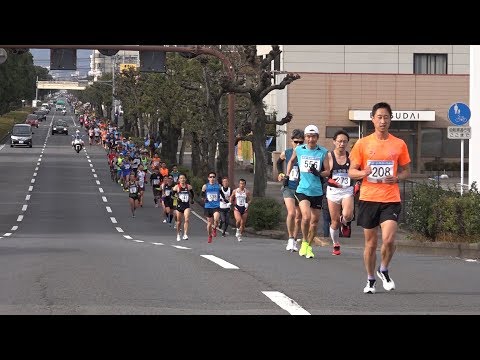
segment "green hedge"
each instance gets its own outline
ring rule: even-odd
[[[431,161],[429,162],[425,162],[424,166],[426,171],[460,171],[461,167],[461,163],[459,162],[445,162],[441,161],[439,162]],[[468,171],[468,162],[464,162],[464,171]]]
[[[282,209],[283,206],[277,202],[274,198],[264,197],[262,198],[254,198],[250,204],[248,210],[247,227],[253,227],[256,231],[263,230],[269,230],[277,228],[279,223],[281,219]]]
[[[435,185],[429,184],[417,184],[413,190],[411,200],[406,206],[406,224],[408,228],[432,241],[476,242],[480,242],[480,194],[477,189],[476,183],[473,183],[470,191],[466,192],[462,196],[457,192],[453,190],[445,190]]]

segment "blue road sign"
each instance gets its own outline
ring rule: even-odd
[[[469,108],[466,104],[459,102],[452,104],[448,111],[448,117],[450,121],[453,125],[460,126],[465,124],[469,121],[471,116],[471,112]]]

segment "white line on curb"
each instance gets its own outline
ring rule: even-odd
[[[116,219],[114,218],[116,217],[110,217],[111,222],[115,224],[118,223]]]
[[[19,215],[17,218],[17,222],[21,222],[23,219],[24,215]]]
[[[108,206],[106,206],[106,208],[107,212],[112,213],[112,211],[110,207]]]
[[[105,202],[108,202],[106,197],[104,196],[102,196],[102,200]]]
[[[125,231],[121,228],[119,227],[118,227],[116,227],[116,230],[121,233]]]

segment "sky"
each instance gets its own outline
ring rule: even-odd
[[[90,68],[90,60],[89,56],[92,54],[92,50],[77,50],[77,69],[80,73],[80,76],[86,76]],[[34,64],[38,66],[46,67],[50,66],[50,49],[30,49],[31,52],[34,58]],[[62,70],[58,70],[51,73],[55,74],[53,75],[70,77],[72,71]]]

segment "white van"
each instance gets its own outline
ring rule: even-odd
[[[10,147],[19,146],[27,146],[32,149],[32,126],[29,124],[17,124],[12,128],[11,137],[11,142]]]

